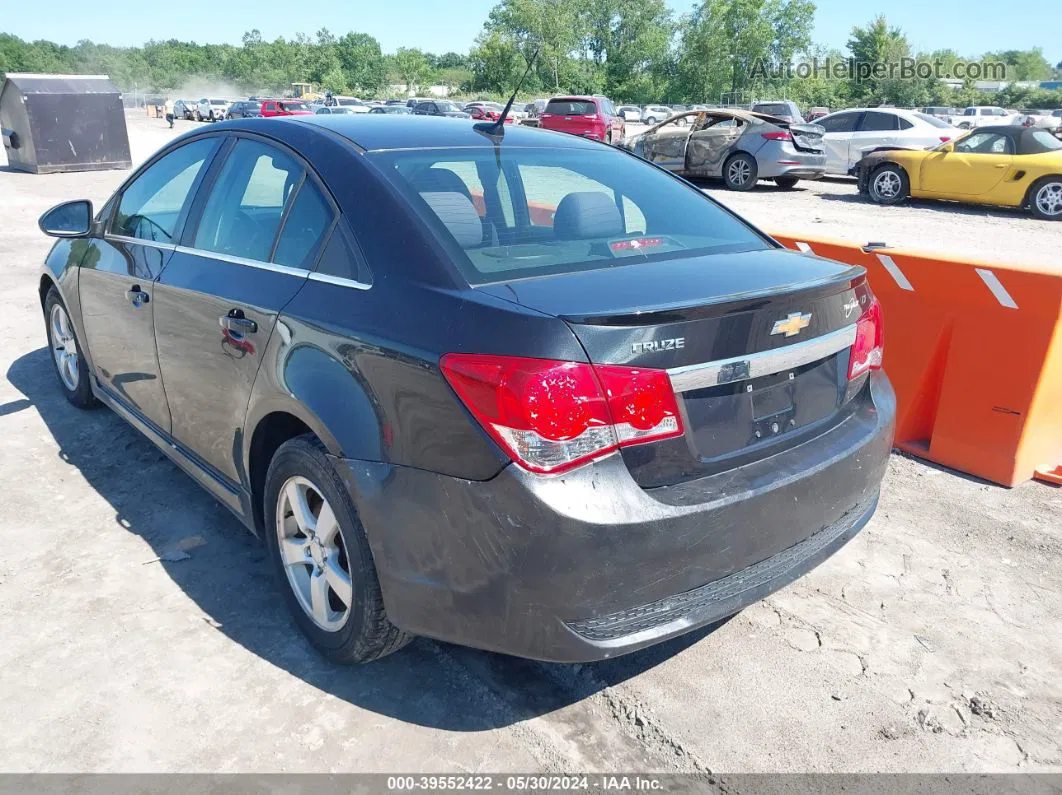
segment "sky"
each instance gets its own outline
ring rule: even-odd
[[[311,35],[323,26],[339,35],[351,30],[372,34],[387,53],[403,45],[440,53],[448,51],[468,52],[496,0],[401,0],[365,3],[357,0],[313,0],[305,5],[284,0],[152,0],[143,4],[105,0],[86,5],[83,0],[48,0],[45,13],[33,14],[31,9],[46,7],[15,1],[16,13],[5,13],[0,20],[0,30],[30,40],[43,38],[69,45],[83,39],[115,45],[138,45],[151,38],[190,40],[206,43],[240,43],[243,32],[257,27],[267,40],[303,32]],[[1057,0],[1026,0],[1019,6],[981,0],[880,0],[866,4],[843,0],[816,0],[815,42],[844,49],[851,27],[863,24],[884,11],[890,24],[903,28],[915,52],[951,48],[966,56],[993,50],[1022,49],[1039,46],[1052,64],[1062,61],[1062,11]],[[677,15],[692,9],[694,0],[666,0]],[[1021,7],[1014,19],[1001,18],[1002,9]]]

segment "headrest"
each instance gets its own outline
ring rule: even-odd
[[[574,192],[565,196],[558,206],[554,216],[554,234],[556,238],[569,240],[616,236],[624,233],[624,225],[618,208],[612,198],[602,192]]]
[[[462,248],[469,248],[477,246],[483,242],[483,224],[471,200],[461,193],[447,191],[445,192],[422,192],[421,197],[437,215]]]

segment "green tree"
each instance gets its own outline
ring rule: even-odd
[[[427,59],[421,50],[413,48],[399,48],[391,58],[391,68],[398,80],[406,85],[408,90],[413,91],[417,90],[429,72],[430,67]]]

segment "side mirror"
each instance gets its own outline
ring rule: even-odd
[[[57,205],[46,212],[39,218],[38,225],[42,232],[50,236],[60,238],[73,238],[87,236],[91,229],[93,214],[93,207],[91,202],[87,200],[74,200]]]

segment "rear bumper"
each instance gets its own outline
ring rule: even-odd
[[[761,149],[756,155],[760,178],[792,177],[806,179],[817,179],[823,176],[826,170],[826,154],[797,150],[790,142],[779,144],[771,143]]]
[[[452,642],[538,659],[569,662],[597,660],[633,651],[722,619],[797,579],[850,540],[872,516],[893,440],[895,400],[887,379],[878,372],[871,379],[869,399],[845,421],[820,436],[762,461],[678,486],[643,491],[616,454],[565,476],[538,478],[512,465],[488,482],[465,481],[415,469],[358,461],[336,460],[367,529],[390,620],[408,631]]]

